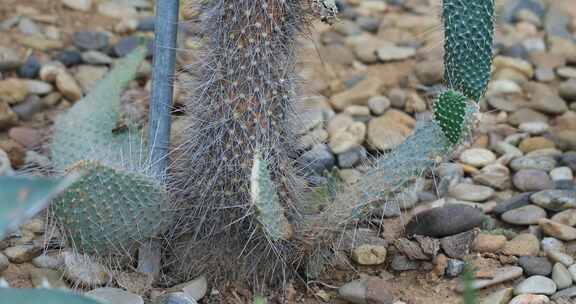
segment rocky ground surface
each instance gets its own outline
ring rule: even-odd
[[[324,303],[441,304],[462,303],[458,278],[466,261],[476,267],[474,284],[483,304],[505,304],[576,303],[576,37],[576,3],[569,1],[510,0],[497,2],[499,12],[493,78],[481,107],[483,114],[474,140],[454,156],[452,162],[440,165],[433,176],[421,176],[421,182],[397,204],[384,204],[374,219],[381,228],[362,228],[342,249],[341,260],[328,275],[308,283],[307,289],[297,283],[280,296],[269,296],[272,303]],[[300,146],[308,151],[302,156],[314,162],[316,172],[338,168],[338,174],[346,183],[354,183],[363,170],[363,159],[397,146],[412,130],[417,120],[429,117],[431,101],[442,80],[442,47],[439,0],[342,0],[341,21],[333,26],[318,24],[303,42],[301,70],[305,85],[306,124],[299,126]],[[126,55],[137,43],[137,35],[153,36],[152,3],[146,0],[54,0],[0,0],[0,174],[13,169],[45,166],[49,161],[42,147],[54,116],[85,95],[119,57]],[[133,272],[109,272],[97,263],[89,263],[64,250],[43,250],[52,231],[46,230],[44,218],[36,218],[0,243],[0,283],[16,287],[78,287],[95,296],[123,303],[188,303],[250,303],[251,292],[231,286],[208,286],[203,277],[170,289],[152,288],[146,279]],[[129,108],[145,119],[150,73],[150,61],[123,96]],[[175,128],[179,127],[177,111],[184,101],[181,84],[191,77],[183,71],[176,82]],[[191,52],[180,52],[180,69],[195,62]],[[404,226],[417,214],[417,219],[407,229],[427,236],[406,239]],[[198,42],[182,34],[182,48],[193,49]],[[182,25],[182,33],[193,32],[193,27]],[[183,9],[183,19],[195,12]]]

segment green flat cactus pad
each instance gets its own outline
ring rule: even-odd
[[[72,246],[83,253],[92,254],[111,254],[131,251],[139,242],[155,236],[163,230],[171,219],[168,209],[168,195],[164,188],[151,178],[141,174],[122,171],[93,162],[80,162],[72,168],[72,172],[79,170],[85,172],[84,176],[67,189],[64,193],[57,197],[52,205],[53,214],[64,230]]]
[[[493,54],[494,16],[494,0],[443,0],[443,10],[442,15],[444,23],[445,40],[444,47],[444,77],[448,87],[459,91],[472,100],[477,101],[483,96],[490,79]]]
[[[460,93],[453,90],[447,90],[440,93],[434,105],[434,120],[441,128],[445,136],[447,137],[451,144],[458,144],[461,140],[465,122],[467,115],[466,106],[467,108],[467,98]]]

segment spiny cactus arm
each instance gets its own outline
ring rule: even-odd
[[[461,92],[468,98],[478,102],[484,93],[490,78],[493,53],[494,25],[494,0],[442,0],[442,16],[444,24],[444,34],[445,38],[444,45],[444,77],[448,87]]]
[[[32,217],[49,205],[51,199],[63,191],[78,179],[79,175],[75,174],[63,178],[53,179],[34,177],[12,176],[0,176],[0,239],[2,239],[8,231],[14,230],[25,221]]]
[[[286,240],[290,239],[293,233],[293,229],[290,223],[284,214],[285,211],[280,202],[275,185],[271,178],[266,160],[262,158],[260,151],[256,151],[253,163],[252,173],[250,178],[251,188],[252,203],[256,217],[268,237],[273,241]]]
[[[56,198],[52,204],[52,213],[71,245],[81,253],[100,255],[121,254],[134,250],[138,243],[155,236],[164,230],[171,218],[168,209],[168,196],[163,186],[158,184],[153,178],[137,173],[128,172],[112,168],[93,161],[81,161],[70,168],[71,172],[81,171],[85,173],[82,177]]]
[[[90,93],[71,107],[68,111],[57,118],[54,127],[54,134],[50,149],[54,167],[59,173],[63,173],[68,167],[81,160],[92,158],[104,160],[111,162],[121,162],[122,157],[129,158],[126,153],[130,153],[130,148],[139,146],[140,137],[132,132],[114,132],[121,120],[120,97],[122,91],[135,76],[139,66],[146,56],[146,47],[138,47],[135,51],[118,61],[110,73],[103,79],[98,82]]]

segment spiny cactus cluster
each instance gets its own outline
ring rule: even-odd
[[[67,237],[71,245],[82,253],[112,256],[133,251],[138,243],[154,236],[166,228],[169,221],[168,208],[168,194],[165,187],[148,174],[146,162],[146,147],[142,144],[140,132],[121,116],[120,93],[135,76],[140,64],[144,59],[146,52],[145,47],[140,47],[131,54],[117,63],[113,71],[95,87],[93,91],[56,120],[54,128],[54,137],[50,147],[55,170],[57,174],[80,172],[83,176],[53,201],[52,210],[55,219]]]
[[[415,131],[406,141],[385,155],[374,159],[372,169],[353,187],[343,187],[320,213],[308,213],[303,193],[308,190],[303,178],[306,165],[299,163],[293,130],[298,92],[295,63],[298,38],[309,24],[310,11],[328,23],[335,18],[336,4],[327,0],[214,0],[202,2],[200,20],[205,42],[197,73],[199,85],[191,89],[187,110],[187,124],[174,151],[169,188],[149,176],[144,162],[133,162],[144,149],[130,150],[134,137],[129,124],[127,132],[115,133],[119,117],[119,89],[136,73],[132,65],[120,77],[117,70],[101,83],[115,86],[114,97],[93,95],[75,105],[69,113],[58,120],[52,152],[58,172],[81,170],[89,173],[55,202],[54,213],[72,243],[84,252],[98,254],[127,248],[162,231],[161,221],[171,217],[162,215],[172,202],[177,203],[178,211],[165,251],[165,271],[180,280],[202,273],[234,279],[252,278],[259,285],[285,280],[303,269],[321,268],[313,264],[330,256],[334,242],[346,224],[369,213],[375,203],[392,200],[415,183],[415,178],[448,157],[470,132],[477,110],[477,102],[485,90],[491,73],[494,0],[444,0],[445,50],[445,78],[448,89],[439,95],[434,106],[434,119],[417,123]],[[126,61],[141,61],[143,54],[137,52]]]

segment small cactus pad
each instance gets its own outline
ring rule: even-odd
[[[57,118],[54,127],[54,135],[50,149],[54,165],[58,172],[62,173],[70,166],[81,160],[89,159],[106,161],[106,163],[117,163],[139,157],[128,154],[133,153],[139,153],[139,137],[129,132],[114,132],[121,121],[120,96],[124,88],[135,76],[140,64],[145,58],[146,48],[140,47],[119,61],[114,68],[105,78],[98,82],[88,95],[73,105],[68,111]]]
[[[458,144],[461,139],[466,117],[467,98],[460,93],[453,90],[447,90],[439,94],[434,105],[434,120],[441,128],[445,136],[447,137],[451,144]]]
[[[290,239],[293,232],[290,224],[284,214],[284,209],[281,204],[274,183],[271,178],[267,166],[267,162],[261,156],[259,152],[257,152],[254,159],[251,177],[251,187],[252,203],[256,213],[256,217],[267,233],[268,237],[275,241],[284,239],[285,240]]]
[[[444,23],[445,40],[444,47],[445,51],[444,60],[444,76],[448,86],[459,91],[472,100],[477,101],[483,96],[490,78],[492,61],[494,26],[494,0],[443,0],[443,10],[442,14]]]
[[[71,244],[82,253],[93,254],[105,254],[132,249],[135,243],[154,236],[162,231],[169,217],[166,211],[167,195],[164,188],[158,185],[152,178],[136,173],[128,173],[105,166],[95,162],[80,162],[71,168],[73,172],[79,171],[83,173],[82,177],[56,199],[53,204],[53,214],[64,230]]]

